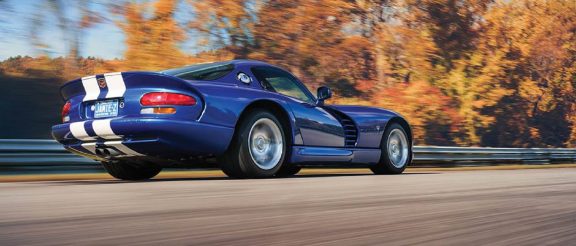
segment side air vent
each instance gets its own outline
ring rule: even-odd
[[[327,111],[337,118],[339,122],[340,122],[344,129],[345,139],[345,147],[355,147],[357,142],[358,136],[358,131],[356,126],[352,119],[346,115],[334,109],[330,108],[325,108]]]
[[[345,146],[348,147],[355,147],[357,140],[358,135],[357,134],[357,129],[355,125],[352,121],[352,120],[347,117],[343,117],[339,119],[344,128],[345,134]]]

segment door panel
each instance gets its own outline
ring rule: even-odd
[[[264,89],[280,94],[285,96],[294,102],[290,104],[296,120],[296,125],[300,131],[304,145],[309,146],[338,147],[344,147],[345,143],[344,130],[339,121],[332,115],[321,107],[316,105],[316,100],[303,84],[295,77],[289,73],[281,69],[267,66],[254,66],[251,70]]]
[[[338,120],[324,109],[320,107],[306,103],[300,103],[292,109],[296,119],[296,125],[300,130],[305,146],[343,147],[345,144],[344,129]]]

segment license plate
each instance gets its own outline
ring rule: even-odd
[[[117,99],[113,100],[100,101],[96,102],[94,106],[95,106],[94,113],[94,118],[114,117],[118,115],[118,104],[119,104]]]

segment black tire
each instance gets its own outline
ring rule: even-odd
[[[381,157],[379,163],[375,165],[370,167],[370,168],[374,174],[401,174],[410,163],[411,163],[413,155],[412,152],[412,144],[407,134],[405,129],[400,125],[396,123],[392,123],[386,130],[382,138],[381,147],[382,152]],[[395,164],[390,157],[392,153],[389,153],[388,143],[390,138],[393,131],[395,135],[396,134],[402,133],[406,139],[407,149],[406,158],[404,162],[400,161]],[[402,165],[400,164],[405,163]]]
[[[240,124],[238,130],[230,146],[225,154],[219,158],[220,167],[225,174],[232,178],[265,178],[274,176],[280,169],[284,162],[287,150],[289,144],[286,140],[285,133],[282,125],[275,115],[266,111],[252,111]],[[250,132],[254,125],[261,120],[262,118],[268,123],[273,122],[280,131],[282,146],[277,148],[281,148],[281,153],[278,162],[273,166],[269,168],[263,168],[257,164],[250,151],[250,140],[249,138]]]
[[[276,174],[277,177],[287,177],[296,175],[301,169],[301,167],[300,166],[296,166],[288,163],[285,163]]]
[[[115,178],[122,180],[128,180],[133,181],[150,179],[154,177],[161,172],[162,168],[157,166],[149,165],[143,165],[134,163],[130,163],[125,161],[112,161],[108,162],[102,162],[103,166],[108,173]]]

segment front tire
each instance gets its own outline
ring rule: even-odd
[[[128,180],[133,181],[150,179],[154,177],[161,172],[162,168],[161,167],[144,165],[134,163],[130,163],[125,161],[111,161],[109,162],[102,162],[103,166],[108,173],[115,178],[122,180]]]
[[[280,122],[276,116],[266,111],[254,111],[247,116],[241,124],[235,137],[228,150],[219,160],[223,172],[228,176],[232,178],[265,178],[274,176],[281,168],[285,158],[288,143],[286,139],[284,131]]]
[[[382,138],[381,149],[382,151],[379,163],[371,167],[370,168],[374,174],[401,174],[412,161],[412,148],[410,140],[407,135],[405,129],[400,125],[396,123],[392,123],[386,130]]]

